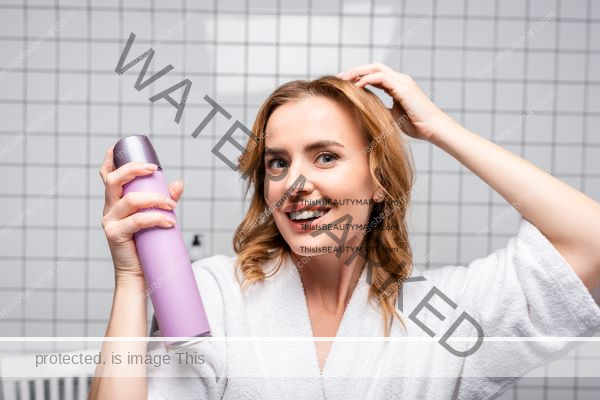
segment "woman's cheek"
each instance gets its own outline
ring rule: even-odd
[[[351,173],[345,174],[338,173],[336,174],[329,174],[323,177],[319,181],[318,187],[321,189],[322,194],[334,199],[339,199],[339,200],[352,198],[352,196],[356,196],[357,191],[355,190],[359,189],[356,185],[356,177],[353,178]]]
[[[270,207],[273,207],[273,205],[278,203],[278,202],[283,196],[285,191],[282,191],[281,188],[282,187],[281,183],[272,180],[268,182],[265,180],[264,192],[265,190],[265,199]],[[279,202],[280,204],[284,202]]]
[[[358,225],[363,225],[368,223],[369,211],[369,206],[367,205],[364,205],[360,206],[354,207],[353,214],[353,224]]]

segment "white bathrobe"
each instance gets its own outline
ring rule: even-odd
[[[363,269],[362,275],[346,309],[323,370],[319,368],[314,342],[303,338],[313,337],[304,290],[297,267],[289,259],[275,276],[253,286],[243,295],[234,274],[233,257],[215,256],[195,262],[193,266],[214,337],[229,337],[227,341],[201,342],[171,353],[171,359],[177,362],[177,352],[201,357],[202,363],[176,362],[166,365],[147,367],[149,399],[488,399],[496,397],[532,369],[570,351],[581,342],[557,341],[494,341],[493,337],[592,336],[600,330],[600,307],[562,256],[534,225],[522,218],[517,235],[510,239],[506,247],[464,266],[448,266],[441,268],[414,269],[411,276],[427,279],[404,283],[401,314],[407,321],[407,332],[396,319],[392,322],[391,340],[384,340],[383,322],[378,306],[368,303],[367,267]],[[471,355],[458,357],[438,342],[464,311],[483,328],[484,337],[481,346]],[[466,351],[476,345],[478,333],[474,325],[466,319],[460,324],[446,344],[458,351]],[[167,354],[162,342],[148,342],[148,353],[153,355]],[[261,338],[255,341],[232,341],[232,337]],[[286,337],[290,340],[265,341],[264,337]],[[380,338],[370,341],[344,341],[353,338]],[[160,336],[160,331],[153,329],[151,336]],[[409,317],[421,302],[418,313]],[[463,337],[471,341],[451,341]],[[422,302],[431,293],[427,304]]]

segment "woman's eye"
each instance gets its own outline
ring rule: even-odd
[[[319,164],[330,164],[334,163],[337,159],[337,156],[331,153],[325,153],[320,155],[319,155],[317,159]]]
[[[280,169],[285,168],[286,164],[285,161],[278,159],[274,159],[267,162],[267,168],[276,169]]]

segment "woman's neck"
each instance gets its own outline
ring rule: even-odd
[[[335,253],[327,253],[309,257],[306,263],[299,262],[303,257],[292,253],[292,259],[297,267],[303,284],[307,299],[314,304],[318,304],[321,307],[328,313],[338,315],[342,315],[349,301],[361,275],[365,262],[363,258],[359,256],[354,257],[354,260],[346,265],[346,261],[353,252],[344,252],[340,258],[337,258]]]

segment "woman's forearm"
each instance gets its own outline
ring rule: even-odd
[[[145,357],[147,343],[143,341],[125,341],[105,341],[102,346],[101,355],[101,362],[97,367],[92,383],[89,396],[90,399],[114,399],[121,398],[129,400],[147,399],[147,386],[145,374],[145,364],[128,363],[128,355],[137,355]],[[105,337],[147,337],[147,300],[145,296],[146,285],[143,279],[135,279],[131,278],[116,281],[112,309]],[[116,355],[120,355],[121,363],[114,363]]]
[[[451,123],[438,131],[432,138],[432,143],[444,150],[487,183],[518,211],[522,216],[530,221],[544,234],[563,256],[590,290],[600,286],[600,203],[544,171],[528,161],[481,137],[457,123]]]

